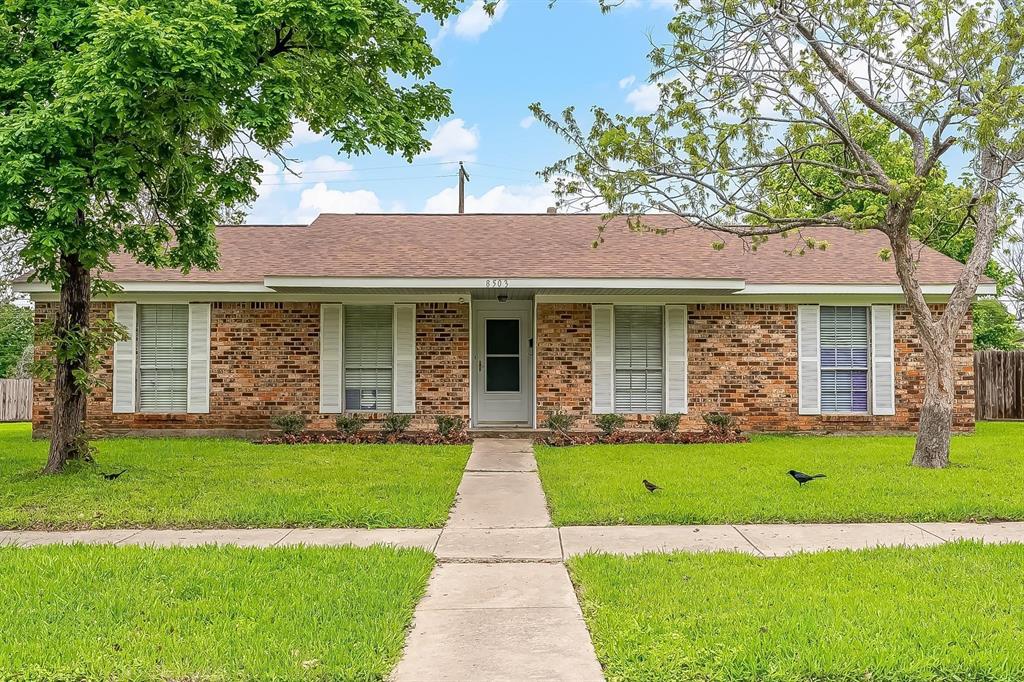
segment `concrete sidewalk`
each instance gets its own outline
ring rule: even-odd
[[[418,606],[404,654],[391,678],[397,682],[428,680],[561,680],[596,681],[604,679],[562,558],[557,528],[552,528],[529,440],[477,439],[457,496],[457,500],[436,548],[439,562],[432,576],[425,597]]]
[[[299,545],[330,546],[350,545],[364,547],[379,544],[401,547],[415,547],[434,552],[441,529],[276,528],[263,529],[126,529],[63,531],[0,531],[0,545],[13,545],[27,547],[54,544],[97,544],[165,546],[197,546],[209,544],[255,547],[291,546]]]
[[[517,524],[537,522],[540,516],[534,492],[523,495],[532,502],[522,515],[503,498],[530,490],[529,486],[499,483],[494,495],[476,479],[465,483],[466,495],[458,519],[468,525],[454,524],[442,529],[281,528],[255,529],[122,529],[67,531],[0,531],[0,545],[35,546],[51,544],[103,544],[165,546],[232,545],[252,547],[295,546],[367,546],[378,544],[400,547],[416,547],[435,553],[442,562],[557,562],[588,551],[630,555],[649,552],[741,551],[768,557],[793,553],[903,545],[926,546],[961,539],[979,540],[988,543],[1024,542],[1024,522],[974,523],[883,523],[617,526],[570,526],[558,528]],[[495,505],[504,510],[501,515],[467,509],[470,499],[479,504],[496,495]],[[499,525],[507,519],[511,527],[475,526],[488,520]]]
[[[861,549],[890,546],[927,546],[960,539],[973,539],[989,543],[1024,542],[1024,521],[986,524],[952,523],[884,523],[806,524],[705,525],[677,526],[570,526],[559,529],[563,559],[590,551],[630,555],[648,552],[740,551],[767,557],[782,556],[798,552],[812,552],[836,549]]]

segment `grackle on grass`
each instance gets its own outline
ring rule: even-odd
[[[787,473],[802,486],[806,483],[815,479],[823,478],[827,477],[823,474],[810,475],[794,470],[789,470]]]

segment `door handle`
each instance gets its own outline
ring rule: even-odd
[[[482,371],[482,360],[478,360],[478,371]]]

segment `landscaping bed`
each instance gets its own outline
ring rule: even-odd
[[[798,682],[806,680],[853,681],[940,680],[1008,682],[1024,679],[1024,582],[1016,578],[1024,572],[1024,545],[953,544],[919,549],[896,548],[797,555],[775,560],[734,553],[698,554],[650,554],[631,557],[588,555],[570,559],[569,566],[598,656],[610,681],[691,680]]]
[[[240,440],[187,438],[104,439],[95,441],[97,465],[75,465],[70,472],[52,477],[39,474],[46,460],[48,442],[31,440],[29,424],[0,424],[0,528],[20,529],[275,527],[439,527],[444,525],[471,448],[461,445],[257,445]],[[100,472],[115,473],[124,469],[126,473],[110,482]]]
[[[971,521],[1024,520],[1024,423],[978,423],[976,434],[953,437],[951,467],[939,471],[909,466],[914,447],[913,436],[754,436],[750,443],[690,445],[592,445],[568,448],[536,447],[539,472],[555,525],[662,524],[893,521]],[[792,469],[811,474],[824,473],[827,477],[800,487],[786,472]],[[662,488],[650,494],[641,483],[645,478]]]
[[[243,549],[234,547],[154,548],[73,545],[30,548],[0,547],[0,672],[0,679],[13,680],[365,680],[384,680],[400,656],[406,631],[433,565],[433,556],[419,550],[372,547]]]

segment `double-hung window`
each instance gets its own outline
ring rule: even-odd
[[[663,306],[641,305],[616,305],[614,309],[614,411],[625,413],[658,413],[664,410],[664,347]]]
[[[820,394],[822,413],[855,413],[868,411],[869,381],[869,307],[841,306],[821,306],[820,311]]]
[[[189,305],[154,304],[150,305],[138,305],[137,347],[138,359],[138,411],[143,412],[170,413],[186,412],[188,399]]]
[[[354,411],[391,412],[393,407],[393,376],[394,346],[393,327],[394,307],[389,305],[344,305],[343,341],[344,375],[344,409]]]

